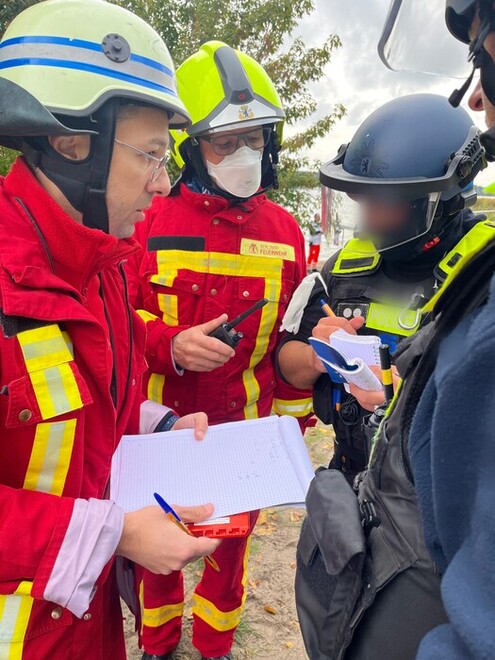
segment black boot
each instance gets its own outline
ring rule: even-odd
[[[202,656],[201,660],[233,660],[231,653],[228,653],[228,654],[220,656],[218,656],[214,658],[209,658]]]
[[[173,652],[162,655],[150,654],[146,652],[144,652],[142,658],[142,660],[173,660]]]

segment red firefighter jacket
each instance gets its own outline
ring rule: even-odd
[[[21,159],[0,183],[0,592],[0,658],[124,658],[120,610],[109,563],[122,532],[123,512],[105,499],[112,454],[123,432],[138,432],[145,331],[142,323],[128,305],[123,262],[137,249],[134,240],[121,241],[75,223],[46,193]]]
[[[137,274],[135,265],[132,279],[135,303],[147,324],[148,398],[169,405],[182,415],[200,410],[207,413],[212,424],[269,415],[273,409],[280,414],[291,414],[305,420],[312,410],[311,393],[293,389],[278,377],[274,362],[281,320],[293,293],[306,273],[303,235],[294,218],[278,205],[261,195],[241,204],[232,205],[225,198],[193,192],[182,183],[179,193],[166,198],[156,198],[146,220],[137,227],[137,238],[145,252]],[[210,373],[186,372],[180,375],[172,357],[172,340],[180,332],[194,325],[201,324],[225,313],[232,319],[263,298],[267,298],[270,303],[238,326],[244,337],[236,349],[236,355],[224,366]]]

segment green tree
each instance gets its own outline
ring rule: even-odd
[[[314,121],[318,103],[310,91],[311,83],[321,80],[334,51],[342,45],[338,36],[330,33],[317,47],[307,47],[301,38],[291,39],[292,33],[302,19],[314,10],[314,0],[112,0],[117,4],[130,9],[151,24],[163,37],[170,49],[175,62],[179,64],[208,40],[217,39],[248,53],[263,65],[277,86],[287,115],[287,123],[296,127],[302,123],[307,127],[285,140],[279,171],[279,189],[271,193],[271,197],[285,206],[296,216],[303,226],[311,221],[314,211],[314,195],[310,190],[318,185],[317,177],[306,175],[308,171],[317,172],[317,164],[303,155],[312,147],[317,139],[328,134],[334,125],[345,113],[344,107],[337,103],[329,114]],[[39,0],[11,0],[0,8],[0,29],[2,33],[15,15]],[[4,152],[0,154],[0,169],[9,159],[9,154]]]

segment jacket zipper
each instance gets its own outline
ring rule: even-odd
[[[121,261],[118,267],[123,281],[124,291],[124,297],[128,321],[129,341],[129,353],[128,370],[125,391],[126,393],[131,383],[132,373],[132,365],[134,354],[134,331],[131,307],[129,297],[128,283],[124,267],[127,261]]]
[[[116,411],[117,411],[118,399],[117,383],[118,383],[117,375],[116,356],[115,346],[113,332],[105,303],[104,288],[101,273],[99,273],[98,276],[100,283],[100,296],[103,303],[104,311],[109,333],[109,339],[112,355],[112,374],[110,386],[110,394]]]

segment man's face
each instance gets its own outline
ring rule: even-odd
[[[480,81],[469,99],[469,107],[474,111],[484,111],[486,124],[488,128],[495,126],[495,107],[486,96],[483,90]],[[495,32],[490,32],[484,42],[484,47],[489,56],[495,61]],[[469,33],[471,39],[476,38],[480,27],[480,21],[477,14],[474,19]]]
[[[159,173],[155,181],[152,181],[153,173],[157,163],[116,141],[110,168],[106,195],[109,221],[109,233],[119,238],[129,238],[134,232],[135,224],[144,219],[144,211],[149,208],[155,195],[168,195],[170,191],[170,181],[164,167]],[[169,118],[166,112],[153,108],[137,107],[129,116],[125,115],[117,122],[115,139],[159,159],[165,155],[168,147]]]
[[[360,209],[360,220],[361,226],[367,234],[378,236],[395,232],[404,227],[410,216],[411,208],[408,202],[385,202],[365,197],[353,195],[351,198],[359,203]]]

